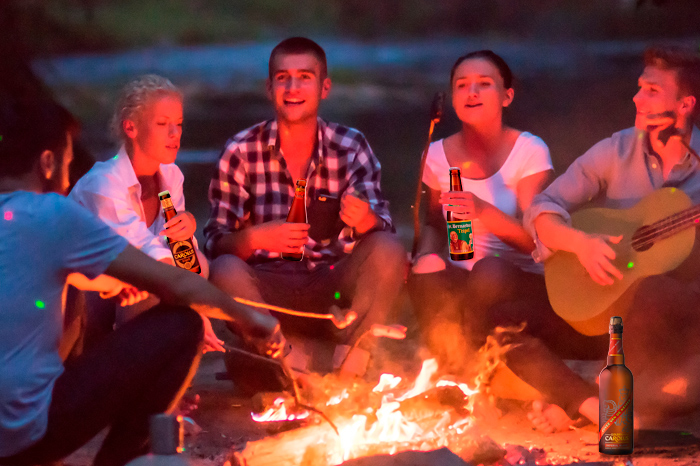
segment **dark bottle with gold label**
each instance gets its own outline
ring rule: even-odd
[[[622,345],[622,317],[612,317],[609,326],[610,339],[609,352],[607,358],[607,365],[600,374],[599,387],[599,451],[604,454],[617,455],[631,454],[633,450],[633,378],[631,373],[624,363],[624,355]]]
[[[306,198],[305,199],[306,187],[306,179],[298,179],[296,183],[294,199],[286,221],[293,223],[307,223]],[[282,253],[281,257],[286,260],[295,261],[301,261],[303,258],[303,249],[297,253]]]
[[[455,219],[452,212],[447,211],[447,223],[448,243],[450,259],[454,261],[458,261],[471,259],[474,257],[472,219]],[[449,169],[450,177],[450,191],[462,191],[460,168],[452,167]]]
[[[201,274],[201,267],[197,257],[196,251],[194,247],[194,243],[192,238],[178,241],[167,238],[168,243],[172,253],[176,266],[188,270]],[[177,215],[177,213],[173,205],[169,191],[164,191],[159,193],[159,197],[166,221],[168,221]]]

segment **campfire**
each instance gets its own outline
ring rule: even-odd
[[[470,383],[461,382],[449,377],[437,377],[438,365],[434,359],[425,360],[418,375],[412,381],[387,373],[382,374],[375,385],[354,382],[351,386],[344,386],[330,375],[319,380],[320,392],[313,395],[315,409],[323,411],[324,417],[302,410],[295,410],[291,395],[283,395],[257,403],[265,408],[251,415],[254,420],[269,425],[293,422],[297,426],[300,420],[304,419],[302,426],[256,442],[249,442],[244,450],[233,454],[232,463],[242,466],[291,465],[309,466],[336,465],[352,459],[377,455],[392,455],[409,450],[427,452],[445,447],[469,462],[490,464],[499,461],[508,453],[504,448],[482,432],[478,422],[480,410],[496,411],[487,383],[499,363],[502,350],[492,341],[481,349],[478,376]]]

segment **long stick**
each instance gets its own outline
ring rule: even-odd
[[[338,308],[336,313],[332,312],[327,314],[321,314],[310,312],[299,311],[250,300],[238,297],[232,298],[239,303],[258,308],[266,309],[286,314],[300,317],[322,319],[331,320],[338,329],[344,329],[357,319],[357,313],[353,311],[350,311],[343,315]],[[333,311],[334,307],[333,305],[330,310]]]
[[[420,236],[420,207],[422,196],[422,181],[427,155],[432,139],[435,124],[439,122],[442,116],[445,96],[443,92],[437,92],[434,97],[431,110],[431,118],[427,141],[422,154],[414,203],[413,209],[414,231],[414,236],[411,255],[413,259],[416,254]]]

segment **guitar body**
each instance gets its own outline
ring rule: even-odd
[[[573,252],[556,251],[545,263],[545,280],[550,302],[555,312],[579,332],[585,335],[600,335],[608,332],[609,316],[623,314],[628,306],[613,306],[638,280],[647,276],[665,273],[678,267],[690,254],[695,240],[695,228],[686,228],[667,238],[655,241],[649,249],[641,251],[633,249],[630,241],[634,233],[642,226],[648,225],[691,207],[691,200],[680,189],[665,188],[649,194],[631,209],[590,208],[572,214],[572,223],[574,227],[588,233],[597,233],[624,237],[620,243],[611,245],[617,255],[613,263],[623,274],[623,280],[616,280],[613,285],[603,286],[595,283]]]

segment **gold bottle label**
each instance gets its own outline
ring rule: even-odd
[[[184,269],[189,270],[195,265],[196,259],[196,254],[191,242],[187,240],[177,241],[171,245],[171,250],[177,266]]]

